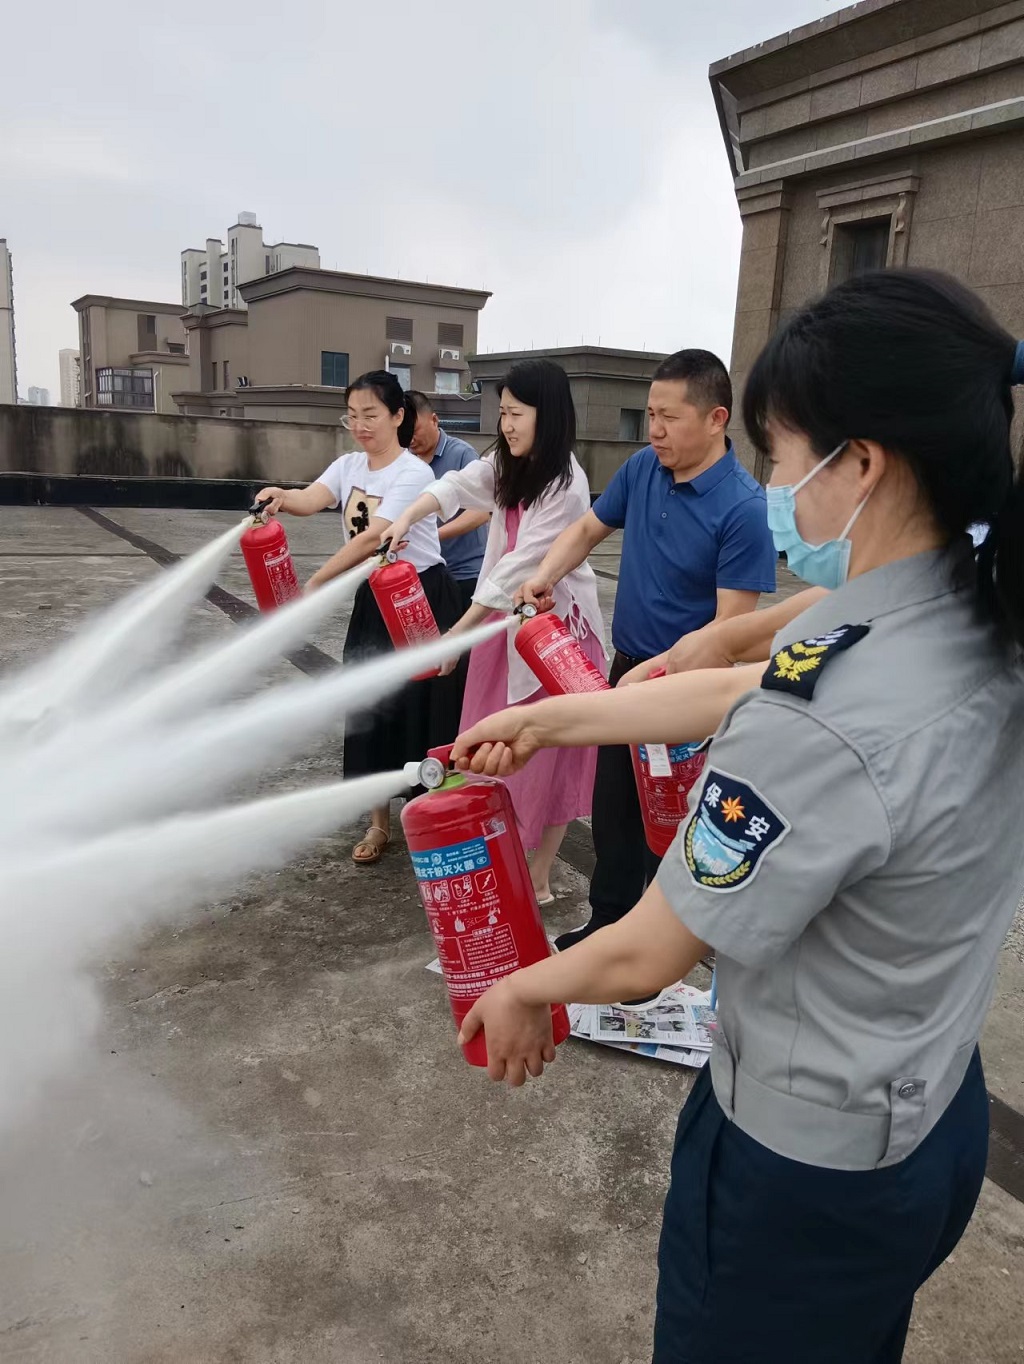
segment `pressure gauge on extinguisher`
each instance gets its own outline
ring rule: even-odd
[[[533,619],[538,615],[538,609],[536,605],[532,603],[523,602],[516,607],[514,613],[518,615],[522,621]]]
[[[404,767],[404,776],[411,787],[422,786],[430,790],[439,789],[444,783],[448,774],[447,764],[437,757],[429,756],[421,761],[407,763]]]

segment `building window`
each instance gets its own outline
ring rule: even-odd
[[[267,274],[271,273],[271,257],[268,253],[265,257],[265,273]]]
[[[464,343],[464,328],[462,324],[438,323],[438,346],[461,348]]]
[[[412,366],[390,364],[390,371],[398,381],[404,391],[409,390],[412,386]]]
[[[186,355],[187,353],[186,347],[184,343],[167,342],[167,347],[168,353],[178,355]]]
[[[200,281],[207,281],[207,269],[203,268],[200,272]]]
[[[349,353],[329,352],[321,352],[321,386],[344,388],[348,386],[349,377]]]
[[[148,368],[125,368],[101,367],[96,370],[97,392],[97,405],[121,408],[132,408],[146,410],[154,410],[154,394],[153,371]]]
[[[638,443],[643,440],[644,414],[643,409],[620,409],[619,420],[618,439]]]
[[[228,390],[230,386],[229,373],[229,362],[226,360],[223,361],[223,389]]]
[[[459,371],[443,370],[434,370],[434,393],[451,393],[456,394],[460,392],[460,380],[461,376]]]
[[[412,319],[392,317],[386,317],[386,340],[391,341],[413,343],[413,323]]]
[[[892,220],[890,215],[881,218],[838,224],[834,228],[830,283],[837,284],[865,272],[884,269],[887,263]]]
[[[142,351],[153,350],[157,349],[156,322],[155,315],[137,314],[137,350]]]

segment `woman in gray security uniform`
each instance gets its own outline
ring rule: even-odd
[[[1024,497],[1010,458],[1011,383],[1024,381],[1024,353],[974,295],[946,276],[898,270],[854,278],[796,316],[770,342],[748,378],[743,414],[753,441],[772,458],[768,512],[777,543],[806,580],[835,590],[778,635],[761,684],[733,706],[711,744],[704,781],[656,882],[627,917],[565,953],[516,974],[487,992],[466,1020],[464,1034],[486,1027],[491,1076],[519,1084],[553,1058],[549,1003],[642,997],[687,973],[710,945],[718,951],[720,1026],[710,1067],[699,1078],[680,1118],[659,1255],[655,1364],[888,1364],[901,1358],[916,1289],[954,1248],[975,1207],[987,1156],[987,1102],[977,1043],[993,988],[997,956],[1024,885],[1024,665]],[[992,526],[975,559],[967,527],[979,520]]]

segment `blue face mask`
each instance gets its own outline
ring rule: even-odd
[[[768,525],[777,551],[786,555],[788,564],[793,573],[808,584],[834,590],[846,583],[852,546],[848,535],[867,502],[870,493],[862,500],[839,537],[816,546],[803,539],[797,527],[795,501],[796,494],[827,465],[844,451],[848,442],[844,441],[795,485],[766,489]]]

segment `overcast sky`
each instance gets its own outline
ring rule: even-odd
[[[657,350],[702,344],[728,357],[740,232],[727,159],[706,77],[709,62],[837,9],[831,0],[458,0],[266,4],[257,0],[217,7],[15,0],[6,10],[0,104],[0,230],[14,256],[19,389],[44,385],[58,402],[58,349],[77,345],[77,319],[69,302],[88,292],[179,302],[181,249],[225,235],[240,209],[254,210],[268,240],[316,243],[324,267],[482,287],[494,292],[481,317],[481,349],[590,343]]]

